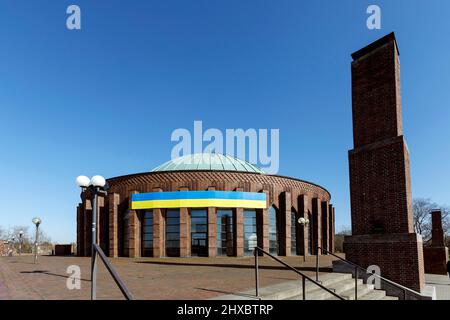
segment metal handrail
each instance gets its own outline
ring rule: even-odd
[[[94,259],[93,263],[95,263],[95,259],[97,254],[99,255],[105,266],[109,272],[119,288],[122,293],[127,300],[134,300],[133,296],[131,294],[124,283],[123,282],[120,278],[118,274],[106,256],[101,248],[98,244],[93,244],[94,254]]]
[[[321,251],[333,256],[346,263],[352,265],[355,269],[355,300],[357,300],[357,285],[358,273],[358,269],[362,270],[367,274],[373,275],[388,283],[393,286],[399,289],[403,292],[403,299],[406,300],[406,292],[408,291],[415,295],[419,295],[421,294],[409,288],[403,286],[379,275],[375,273],[370,272],[366,269],[358,265],[331,252],[319,246],[317,248],[321,250]],[[316,277],[318,277],[318,270],[316,270]],[[318,254],[316,257],[317,261],[319,259]]]
[[[260,252],[267,255],[284,266],[298,274],[302,277],[302,296],[303,300],[306,300],[306,279],[319,287],[324,290],[341,300],[345,300],[344,298],[324,286],[298,270],[284,262],[279,259],[266,251],[258,247],[254,247],[255,265],[255,275],[256,293],[256,297],[259,298],[259,257],[258,252]]]

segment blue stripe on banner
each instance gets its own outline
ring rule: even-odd
[[[173,192],[152,192],[146,193],[132,194],[132,201],[164,200],[189,199],[228,199],[251,200],[266,200],[266,194],[264,193],[249,192],[231,191],[177,191]]]

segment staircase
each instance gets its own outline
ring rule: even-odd
[[[339,273],[329,273],[320,277],[322,284],[323,285],[337,294],[347,300],[355,300],[355,280],[351,274]],[[373,285],[368,284],[364,284],[362,279],[358,279],[357,286],[358,284],[358,300],[399,300],[395,297],[387,296],[385,291],[381,290],[376,290]],[[306,281],[306,300],[337,300],[336,297],[321,289],[311,285],[312,284]],[[282,300],[303,300],[302,292],[302,288],[300,287],[297,292],[293,295]]]
[[[303,300],[302,280],[279,283],[278,284],[260,288],[258,297],[262,300]],[[343,273],[331,273],[321,274],[320,279],[322,285],[333,291],[340,296],[347,300],[355,300],[355,280],[351,274]],[[389,296],[382,290],[376,290],[373,285],[368,285],[363,283],[362,279],[358,279],[358,300],[398,300],[398,298]],[[338,298],[307,280],[306,282],[306,300],[338,300]],[[240,300],[257,299],[255,296],[255,289],[239,293],[221,296],[213,298],[215,300]]]
[[[394,286],[398,292],[393,294],[403,293],[403,299],[410,299],[420,294],[410,289],[384,278],[334,254],[323,248],[317,247],[318,252],[329,254],[351,268],[350,272],[344,273],[334,272],[323,274],[319,274],[319,255],[316,255],[316,274],[315,279],[295,268],[266,251],[256,246],[254,250],[255,264],[255,290],[250,290],[235,294],[230,294],[213,298],[215,300],[219,300],[226,299],[230,300],[249,299],[272,300],[399,300],[399,296],[395,296],[387,295],[385,290],[375,289],[374,285],[365,283],[361,277],[370,274],[377,277],[379,281],[390,286]],[[259,285],[259,256],[265,255],[299,275],[299,281],[290,281],[262,288]],[[389,288],[391,295],[393,291]]]

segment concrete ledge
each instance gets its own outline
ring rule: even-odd
[[[377,234],[359,235],[345,236],[344,241],[345,244],[350,244],[355,243],[359,244],[364,243],[370,244],[379,243],[393,243],[397,244],[403,242],[422,242],[422,236],[415,233],[395,233],[391,234]]]
[[[425,300],[437,300],[436,293],[436,288],[433,286],[425,285],[424,289],[421,293],[422,296],[425,297],[429,297],[429,299],[422,299]]]

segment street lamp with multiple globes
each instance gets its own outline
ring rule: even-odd
[[[35,241],[34,245],[35,249],[34,260],[34,264],[38,263],[37,262],[38,250],[39,230],[39,225],[40,225],[42,221],[40,218],[36,217],[32,219],[32,223],[35,224],[36,228]]]
[[[93,196],[92,215],[92,236],[91,259],[91,299],[94,300],[96,299],[96,274],[97,270],[96,257],[96,252],[94,247],[97,241],[97,203],[98,193],[106,193],[107,186],[105,178],[101,176],[97,175],[90,179],[85,176],[78,176],[76,179],[76,183],[78,187],[82,188],[83,192],[88,188]]]
[[[308,230],[305,231],[305,229],[309,224],[310,223],[309,219],[302,217],[301,216],[298,220],[298,223],[303,226],[304,230],[304,235]],[[306,258],[307,248],[305,248],[304,253],[304,262],[306,262]]]
[[[7,245],[6,250],[6,256],[10,256],[10,251],[11,253],[10,248],[10,239],[8,239],[3,243]]]
[[[11,255],[12,257],[14,250],[14,245],[15,239],[14,237],[10,237],[12,238],[8,239],[8,256]]]

